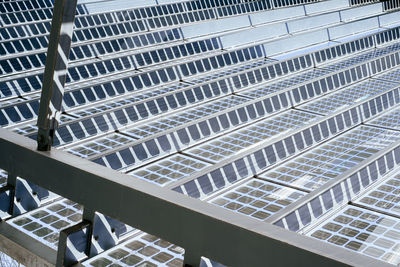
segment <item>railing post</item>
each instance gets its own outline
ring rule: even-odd
[[[38,144],[38,150],[43,151],[50,151],[53,141],[53,137],[60,120],[64,91],[64,87],[67,71],[69,55],[72,39],[77,0],[55,0],[50,36],[43,81],[39,112],[37,124],[39,129],[37,138]]]

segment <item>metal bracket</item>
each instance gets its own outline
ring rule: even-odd
[[[87,220],[83,220],[82,222],[70,227],[63,230],[60,233],[58,245],[57,258],[56,266],[59,267],[66,266],[70,266],[77,263],[81,260],[86,259],[90,253],[91,242],[92,232],[93,226],[91,222]]]
[[[88,258],[95,256],[104,251],[117,245],[120,240],[120,236],[134,229],[116,220],[88,209],[84,209],[82,222],[63,230],[60,234],[57,256],[57,266],[70,266]]]

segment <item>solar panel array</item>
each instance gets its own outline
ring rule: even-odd
[[[397,167],[400,159],[392,147],[400,141],[400,42],[400,13],[395,11],[397,1],[392,1],[391,12],[375,1],[347,1],[282,0],[132,1],[112,0],[103,2],[80,0],[77,10],[60,125],[55,135],[54,147],[127,174],[132,180],[140,179],[198,199],[253,219],[275,224],[293,231],[394,264],[400,263],[399,197],[400,183]],[[53,2],[49,0],[9,0],[0,3],[0,125],[17,133],[35,139],[37,130],[36,123],[52,15]],[[184,249],[96,212],[90,258],[79,254],[81,263],[86,266],[182,266]],[[15,215],[5,221],[8,225],[56,252],[60,231],[82,221],[82,206],[28,182],[29,177],[18,178]],[[345,180],[344,174],[357,171],[366,162],[373,162],[368,167],[369,180]],[[389,151],[385,156],[386,168],[373,160],[382,151]],[[7,185],[7,172],[0,170],[0,186]],[[220,265],[207,258],[201,258],[204,266]],[[309,199],[312,192],[321,192],[321,198]]]

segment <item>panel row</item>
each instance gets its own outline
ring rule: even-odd
[[[179,29],[169,29],[171,30],[153,31],[149,33],[139,34],[133,36],[121,37],[120,38],[116,37],[111,40],[103,40],[87,44],[82,44],[76,43],[72,45],[70,55],[70,61],[96,56],[94,55],[103,55],[111,53],[120,52],[124,50],[139,48],[172,42],[182,40],[183,37]],[[13,54],[17,54],[30,51],[36,51],[38,52],[43,49],[47,49],[49,36],[39,36],[37,37],[32,37],[1,42],[0,45],[0,55],[9,56]]]
[[[384,150],[385,154],[376,158],[371,158],[366,165],[361,165],[352,174],[348,174],[339,178],[335,184],[326,189],[321,190],[317,196],[309,199],[300,207],[281,218],[275,224],[293,231],[298,231],[304,229],[305,227],[314,223],[322,216],[333,210],[339,209],[342,204],[351,201],[359,194],[364,192],[365,188],[378,181],[394,168],[399,166],[400,162],[400,148],[398,144],[398,137],[399,133],[394,131],[386,130],[381,129],[382,132],[390,132],[397,135],[397,138],[386,144]],[[381,138],[385,138],[384,134]]]
[[[291,157],[306,149],[308,149],[318,143],[329,139],[334,136],[357,125],[370,118],[378,113],[388,109],[400,101],[399,90],[396,88],[362,103],[354,105],[347,110],[336,115],[325,117],[310,127],[296,131],[286,135],[279,140],[272,143],[268,141],[250,150],[230,158],[228,162],[217,164],[205,174],[198,174],[190,178],[180,186],[174,189],[175,190],[196,198],[204,197],[228,185],[250,176],[254,175],[278,162]]]

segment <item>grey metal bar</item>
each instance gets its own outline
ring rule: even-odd
[[[36,150],[36,143],[29,139],[0,128],[0,168],[7,170],[15,170],[15,174],[20,177],[28,177],[30,181],[83,205],[88,208],[95,210],[189,250],[195,250],[198,254],[231,266],[263,266],[267,263],[273,266],[342,266],[346,265],[361,266],[392,266],[385,263],[357,253],[297,234],[266,223],[224,210],[218,207],[151,184],[114,171],[60,151],[42,152]]]
[[[38,144],[38,150],[43,151],[47,151],[51,149],[54,133],[58,125],[60,119],[67,69],[70,49],[77,3],[77,0],[56,0],[54,6],[52,24],[50,38],[47,54],[40,104],[38,119],[37,124],[39,129],[37,138]]]

